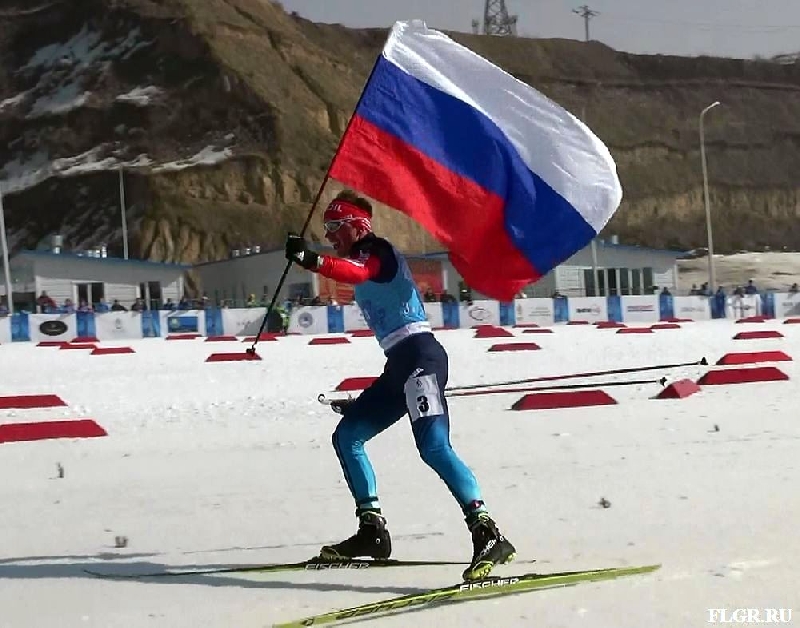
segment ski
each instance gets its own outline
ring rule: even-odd
[[[649,573],[660,569],[660,564],[634,567],[612,568],[544,574],[529,574],[507,577],[491,577],[473,582],[464,582],[446,587],[365,604],[347,609],[336,610],[285,623],[274,624],[272,628],[299,628],[315,625],[331,624],[340,621],[376,614],[383,614],[399,612],[414,607],[445,602],[458,602],[473,598],[497,596],[551,588],[571,586],[579,583],[614,579],[619,577]]]
[[[325,560],[316,558],[294,563],[284,563],[203,567],[176,569],[139,573],[106,572],[84,569],[85,573],[101,578],[122,579],[135,579],[223,574],[248,573],[248,572],[269,573],[295,571],[352,570],[361,570],[371,568],[409,567],[430,566],[446,566],[465,565],[469,563],[454,561],[377,559]]]

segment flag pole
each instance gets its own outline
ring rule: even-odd
[[[325,187],[330,177],[331,170],[337,158],[360,105],[377,67],[381,55],[379,54],[375,61],[369,75],[347,124],[331,161],[314,199],[310,210],[303,225],[299,235],[303,237],[309,226]],[[258,332],[255,336],[252,346],[245,352],[254,357],[256,346],[272,311],[291,267],[292,262],[288,260],[263,318]]]

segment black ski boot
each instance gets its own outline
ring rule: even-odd
[[[472,535],[473,547],[473,556],[471,564],[463,573],[463,581],[473,581],[485,578],[497,564],[505,564],[511,562],[515,557],[516,551],[513,545],[501,534],[493,520],[484,511],[467,520]]]
[[[319,555],[321,559],[333,561],[338,560],[346,560],[359,557],[368,557],[376,559],[388,559],[391,554],[391,538],[384,519],[378,511],[368,510],[360,513],[359,518],[359,528],[355,535],[339,543],[321,548]]]

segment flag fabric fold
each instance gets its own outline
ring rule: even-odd
[[[331,177],[411,217],[448,249],[453,265],[471,288],[504,302],[588,244],[606,224],[620,204],[622,192],[613,158],[605,145],[586,125],[548,98],[465,47],[419,21],[395,23],[329,170]]]

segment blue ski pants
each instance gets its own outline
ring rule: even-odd
[[[374,471],[363,445],[407,414],[410,418],[413,435],[422,460],[435,471],[448,488],[466,515],[482,505],[479,486],[472,472],[454,451],[450,443],[448,410],[444,393],[448,378],[448,357],[446,351],[430,332],[410,336],[388,351],[386,365],[380,377],[347,407],[332,437],[333,446],[358,509],[378,507],[377,485]]]

